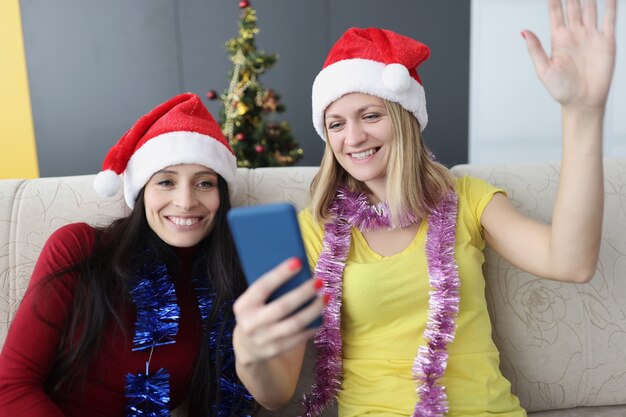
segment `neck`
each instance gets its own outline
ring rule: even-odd
[[[366,193],[368,197],[369,203],[376,204],[387,201],[386,188],[386,179],[379,179],[377,180],[365,181],[364,183],[369,191]]]
[[[174,250],[179,260],[181,269],[182,277],[187,277],[191,275],[193,269],[194,261],[196,255],[198,251],[198,245],[190,247],[174,247]],[[179,277],[175,278],[179,280]]]
[[[397,226],[392,223],[389,207],[386,201],[376,204],[372,204],[366,193],[354,193],[344,186],[340,186],[337,195],[337,204],[333,203],[330,211],[333,216],[346,219],[349,224],[360,229],[361,231],[385,228],[390,229],[397,227],[406,227],[419,221],[410,213],[403,213],[399,217]]]
[[[193,245],[195,246],[187,247],[173,247],[174,250],[177,255],[181,260],[182,261],[191,261],[194,257],[197,251],[198,247],[198,245]]]

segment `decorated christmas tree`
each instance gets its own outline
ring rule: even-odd
[[[278,61],[276,55],[257,50],[254,40],[258,32],[256,12],[247,0],[239,1],[241,12],[238,36],[227,41],[226,47],[233,65],[229,74],[230,82],[227,90],[218,97],[216,91],[209,91],[206,96],[210,99],[220,99],[222,106],[220,113],[222,131],[228,139],[236,155],[238,166],[251,168],[258,167],[287,166],[292,165],[302,157],[303,152],[291,133],[289,124],[284,121],[276,121],[276,114],[284,112],[285,108],[280,101],[280,97],[274,90],[263,87],[258,78]]]

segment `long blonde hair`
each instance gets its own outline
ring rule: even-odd
[[[386,193],[393,223],[408,211],[419,218],[426,218],[449,191],[454,189],[453,176],[446,167],[432,159],[431,154],[424,144],[419,124],[415,117],[399,104],[383,99],[393,130],[393,137],[386,175]],[[351,190],[357,192],[370,192],[364,183],[353,178],[337,161],[327,140],[319,171],[314,178],[311,185],[311,208],[314,218],[321,223],[328,222],[331,218],[329,209],[340,185],[344,184]]]

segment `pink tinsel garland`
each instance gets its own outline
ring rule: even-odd
[[[335,220],[324,226],[323,249],[315,269],[315,275],[324,281],[323,293],[331,297],[324,313],[324,326],[316,333],[314,342],[318,350],[315,380],[311,392],[303,398],[307,417],[319,416],[337,397],[341,385],[342,367],[342,342],[340,328],[343,272],[351,243],[351,226],[361,230],[385,228],[392,228],[388,207],[385,203],[372,207],[364,194],[357,195],[341,186],[329,212]],[[448,357],[447,346],[453,340],[456,327],[455,320],[458,313],[460,281],[454,255],[457,209],[457,198],[455,192],[450,192],[429,217],[426,244],[426,255],[429,274],[430,291],[428,320],[424,334],[427,346],[420,346],[413,367],[413,376],[418,385],[419,402],[415,406],[413,417],[428,417],[443,416],[448,410],[445,387],[438,383],[445,371]],[[411,213],[399,218],[400,227],[405,227],[418,221]]]

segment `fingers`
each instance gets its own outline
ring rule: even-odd
[[[237,348],[239,355],[239,360],[243,363],[250,363],[261,360],[266,360],[282,354],[313,337],[318,328],[308,329],[307,325],[321,314],[323,307],[322,299],[318,298],[308,306],[297,313],[283,320],[265,325],[260,324],[260,320],[255,322],[247,315],[237,322],[235,330],[237,337]]]
[[[548,12],[551,26],[553,30],[557,28],[563,27],[565,24],[561,0],[548,0]]]
[[[579,0],[567,0],[567,8],[568,24],[569,26],[578,25],[582,25],[581,13],[580,4]]]
[[[289,316],[310,300],[316,297],[316,292],[314,286],[314,280],[310,280],[277,299],[267,304],[264,308],[255,310],[254,314],[247,317],[245,321],[241,320],[244,331],[252,331],[259,328],[275,324]],[[307,322],[307,315],[302,317],[303,312],[307,312],[313,306],[309,306],[288,319],[283,321],[291,321],[295,331],[299,331],[303,328],[316,317],[315,315]],[[316,309],[318,316],[323,307],[323,305]]]
[[[580,0],[567,0],[568,25],[582,24],[586,27],[592,29],[596,29],[598,17],[597,6],[596,0],[584,0],[584,12],[581,14]],[[615,30],[617,0],[607,0],[605,3],[605,11],[602,25],[602,29],[605,34],[609,36],[614,36]],[[558,12],[560,10],[560,16],[562,20],[562,11],[560,5],[560,1],[555,2],[551,0],[550,7],[551,22],[553,13],[557,14],[557,16],[553,22],[553,27],[559,24],[563,25],[563,22],[558,23]]]
[[[286,319],[277,322],[268,330],[261,332],[254,333],[255,343],[259,345],[268,345],[277,341],[290,339],[292,335],[297,335],[303,332],[312,335],[316,329],[311,330],[306,328],[310,323],[322,314],[324,304],[321,297],[317,297],[311,304]]]
[[[293,334],[281,339],[272,341],[272,343],[267,343],[263,344],[257,343],[257,346],[263,346],[257,349],[256,354],[257,355],[251,356],[257,360],[267,360],[281,355],[297,346],[307,342],[312,337],[313,337],[317,329],[312,330],[307,330],[299,333]],[[239,361],[244,364],[254,362],[254,360],[246,360],[246,355],[245,354],[237,356]],[[243,353],[240,348],[240,353]]]
[[[249,334],[244,331],[238,322],[233,332],[233,345],[237,362],[246,365],[264,361],[284,354],[313,337],[317,329],[309,329],[288,335],[282,338],[271,338],[267,336],[267,332],[261,331]]]
[[[523,31],[522,34],[526,41],[527,47],[535,68],[537,74],[541,74],[545,72],[549,65],[549,58],[541,44],[540,40],[538,38],[533,32],[529,31]]]
[[[282,337],[287,331],[298,332],[320,315],[323,309],[323,301],[321,297],[316,297],[318,291],[323,285],[320,279],[310,279],[297,287],[271,302],[267,302],[268,298],[280,287],[300,271],[302,264],[295,257],[280,264],[253,283],[234,303],[233,310],[238,324],[246,334],[250,335],[262,329],[272,328],[272,337]],[[292,314],[308,302],[317,298],[318,300],[295,314]]]
[[[615,37],[615,29],[617,6],[617,0],[605,0],[605,9],[603,21],[602,29],[605,34],[610,37]]]
[[[583,18],[583,23],[586,27],[595,29],[597,26],[597,6],[595,0],[585,0]]]
[[[275,268],[264,275],[249,286],[248,290],[244,292],[235,303],[234,310],[236,316],[240,315],[247,307],[254,307],[264,305],[273,292],[290,279],[296,273],[300,270],[302,263],[296,258],[291,258],[284,261]]]
[[[596,0],[584,0],[584,12],[581,13],[581,9],[580,0],[567,0],[567,26],[582,25],[589,28],[596,28],[598,15]],[[605,10],[602,27],[604,33],[610,36],[614,36],[615,30],[617,0],[606,0],[605,5]],[[548,7],[549,17],[552,30],[560,28],[566,25],[561,0],[548,0]]]
[[[310,279],[268,303],[268,300],[273,293],[302,269],[302,262],[295,258],[291,258],[265,274],[251,285],[236,301],[233,308],[236,319],[235,328],[238,360],[243,363],[259,362],[282,354],[312,337],[317,329],[307,328],[314,320],[322,315],[324,307],[324,298],[317,292],[324,286],[320,279]]]
[[[247,304],[251,302],[256,303],[262,298],[252,297],[248,293],[258,289],[253,285],[235,302],[234,311],[238,321],[235,328],[237,336],[237,345],[239,360],[243,363],[248,363],[265,360],[282,354],[313,336],[317,329],[307,329],[309,324],[323,313],[324,303],[324,298],[316,295],[321,286],[321,280],[311,279],[266,305],[264,299],[258,304]],[[265,280],[274,282],[266,286],[260,284],[258,288],[273,288],[275,283],[280,284],[281,280],[274,280],[270,274],[258,281]],[[282,265],[271,272],[278,275],[285,272],[281,269]],[[287,277],[293,274],[287,273]]]

